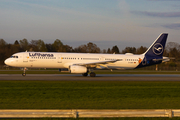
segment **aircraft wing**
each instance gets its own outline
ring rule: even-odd
[[[117,59],[115,60],[104,61],[96,62],[84,63],[80,63],[74,64],[72,65],[77,65],[89,67],[94,67],[106,64],[108,64],[113,63],[121,60]]]

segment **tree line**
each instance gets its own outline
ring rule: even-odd
[[[62,40],[56,39],[52,44],[50,43],[44,43],[44,41],[40,39],[38,40],[31,40],[30,42],[26,39],[18,40],[14,40],[16,41],[12,44],[8,43],[3,39],[0,39],[0,65],[4,65],[4,60],[9,57],[13,54],[19,52],[29,51],[44,52],[67,52],[86,53],[103,53],[118,54],[131,53],[136,54],[140,54],[144,53],[147,49],[147,47],[142,46],[138,48],[132,47],[127,47],[121,51],[119,49],[117,45],[116,45],[111,48],[104,49],[102,50],[95,44],[91,42],[87,43],[88,44],[81,45],[78,47],[74,48],[68,45],[64,45],[61,41]],[[171,57],[175,58],[174,62],[180,61],[179,59],[180,57],[180,44],[173,42],[169,42],[168,44],[167,42],[166,48],[164,54],[164,56]]]

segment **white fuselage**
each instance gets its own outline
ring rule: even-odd
[[[6,59],[5,64],[10,65],[8,66],[18,67],[37,68],[69,68],[69,66],[76,64],[81,64],[85,63],[86,64],[90,63],[90,68],[99,69],[133,69],[137,67],[141,62],[144,58],[144,55],[123,54],[101,54],[81,53],[71,53],[43,52],[21,52],[19,53],[13,54],[11,58]],[[118,61],[112,63],[104,64],[100,64],[96,65],[96,64],[93,66],[93,63],[96,63],[103,61],[108,61],[117,60],[118,58]]]
[[[133,55],[132,53],[120,54],[107,54],[77,53],[72,53],[50,52],[22,52],[14,54],[9,58],[5,60],[5,64],[10,66],[17,67],[23,67],[24,69],[24,73],[21,75],[25,76],[26,75],[25,71],[27,67],[28,68],[59,68],[60,71],[68,71],[71,73],[82,73],[83,76],[87,76],[89,72],[91,77],[95,77],[96,74],[93,72],[91,72],[94,69],[131,69],[143,67],[152,65],[159,64],[163,61],[169,61],[169,58],[166,57],[166,58],[162,56],[164,51],[165,45],[167,38],[168,34],[166,33],[162,33],[153,43],[147,50],[146,52],[140,55]]]

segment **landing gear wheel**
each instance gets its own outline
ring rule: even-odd
[[[26,75],[26,73],[22,73],[22,76],[25,77]]]
[[[27,68],[25,68],[27,67],[23,68],[23,71],[22,76],[25,77],[26,76],[26,72]]]
[[[88,73],[83,73],[82,75],[85,77],[89,76],[88,75]]]
[[[91,72],[90,75],[90,77],[95,77],[97,75],[93,72]]]

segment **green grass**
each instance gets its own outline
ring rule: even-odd
[[[0,109],[180,109],[180,82],[154,82],[148,81],[144,82],[120,81],[0,81]],[[97,118],[100,120],[118,120],[116,119],[125,120],[167,120],[170,118]],[[82,118],[78,120],[98,120],[93,118]],[[63,120],[73,120],[71,119],[60,119]],[[49,118],[44,118],[43,120],[51,119]],[[180,118],[171,118],[174,119],[180,119]],[[55,120],[60,120],[58,119],[52,119]]]
[[[180,82],[148,82],[150,81],[142,82],[138,82],[108,81],[0,81],[0,109],[180,109]]]

